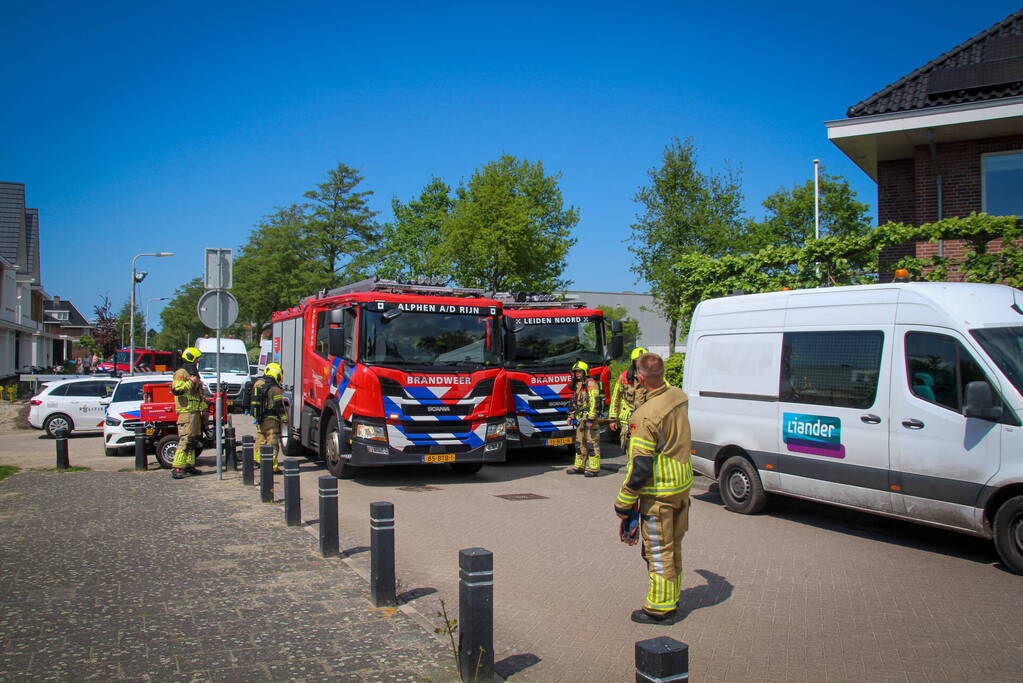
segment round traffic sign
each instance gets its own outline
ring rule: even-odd
[[[234,296],[228,292],[221,290],[208,290],[200,298],[197,305],[199,318],[203,324],[212,329],[221,329],[231,326],[237,319],[239,311],[238,303]]]

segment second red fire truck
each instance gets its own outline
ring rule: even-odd
[[[610,396],[609,360],[622,356],[621,322],[605,320],[603,312],[579,302],[559,302],[555,295],[518,293],[497,295],[498,299],[503,303],[506,317],[513,322],[516,336],[514,357],[506,362],[511,408],[508,438],[512,446],[570,446],[574,440],[575,428],[571,426],[572,384],[572,366],[578,359],[588,364],[590,374],[600,380],[605,406]]]
[[[505,345],[514,346],[514,333],[505,329],[502,305],[479,290],[446,287],[436,282],[407,283],[373,278],[306,298],[301,305],[272,315],[273,357],[284,369],[284,391],[289,404],[286,450],[294,454],[306,448],[324,460],[329,471],[341,478],[352,477],[356,468],[419,463],[450,463],[454,472],[475,473],[486,463],[505,460],[508,396],[504,367]]]

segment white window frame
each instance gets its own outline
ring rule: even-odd
[[[1018,155],[1023,159],[1023,149],[1016,149],[997,152],[985,153],[981,154],[981,211],[988,214],[987,205],[986,169],[986,159],[989,157],[1011,155]]]

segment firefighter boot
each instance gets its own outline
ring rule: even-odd
[[[203,472],[195,467],[195,466],[191,464],[184,468],[185,475],[194,476],[198,476],[203,474]]]
[[[185,471],[181,468],[174,468],[172,471],[172,479],[184,479],[186,476]]]

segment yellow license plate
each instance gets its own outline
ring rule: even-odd
[[[430,454],[422,456],[422,463],[446,463],[455,462],[456,458],[455,454],[451,453],[444,454]]]
[[[564,437],[562,438],[555,438],[547,440],[546,445],[551,446],[555,446],[568,445],[573,443],[573,437]]]

